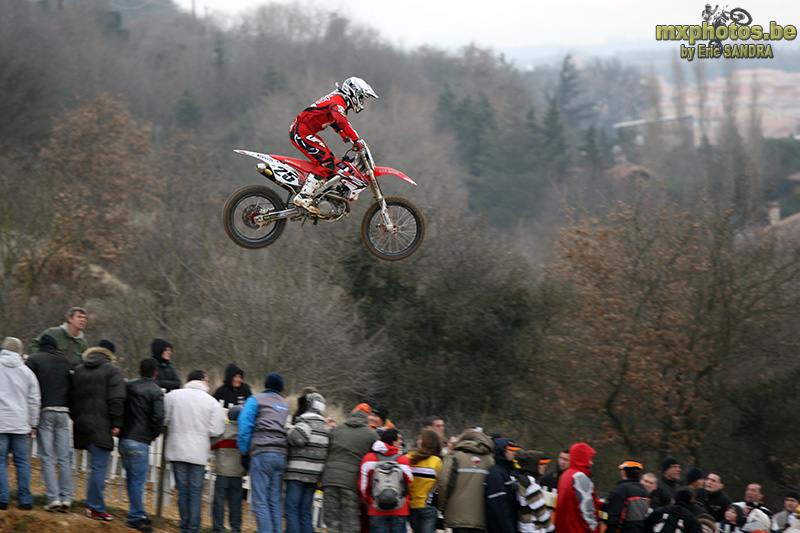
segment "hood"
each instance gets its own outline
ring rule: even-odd
[[[93,368],[98,366],[105,362],[115,363],[116,359],[113,353],[107,349],[99,347],[93,347],[89,349],[82,355],[83,363],[87,368]]]
[[[489,455],[493,454],[494,447],[491,439],[483,433],[475,430],[467,430],[458,438],[453,447],[454,451],[461,451],[478,455]]]
[[[314,413],[322,416],[326,408],[326,402],[324,398],[321,394],[314,392],[316,393],[310,393],[306,395],[306,412]]]
[[[520,469],[522,471],[533,476],[538,479],[539,475],[538,466],[539,468],[539,463],[544,454],[540,451],[528,450],[518,452],[516,459]]]
[[[508,445],[513,443],[512,439],[508,438],[498,438],[494,440],[494,453],[495,463],[512,463],[512,462],[505,458],[505,452]]]
[[[380,440],[376,440],[372,445],[371,450],[377,454],[389,457],[401,453],[397,447],[387,444]]]
[[[771,520],[761,509],[754,508],[748,514],[744,525],[741,530],[745,532],[756,531],[771,531]]]
[[[570,467],[577,469],[591,476],[591,462],[596,453],[597,452],[586,443],[575,443],[570,448]]]
[[[227,386],[232,387],[232,380],[234,376],[238,374],[242,376],[243,380],[245,374],[243,370],[235,364],[231,363],[226,366],[225,371],[224,384]]]
[[[736,526],[740,527],[744,525],[746,518],[743,510],[741,506],[733,504],[730,504],[725,510],[729,509],[733,509],[737,515]]]
[[[160,361],[164,361],[162,356],[163,352],[166,348],[175,348],[170,342],[160,338],[154,338],[151,344],[151,351],[153,357]]]
[[[368,427],[368,421],[366,415],[363,411],[357,410],[353,410],[348,416],[345,422],[346,425],[352,427],[362,427],[360,426]]]
[[[200,390],[207,393],[209,392],[209,386],[202,381],[198,380],[194,380],[186,383],[182,388]]]
[[[0,352],[0,363],[4,366],[12,368],[22,366],[24,363],[22,358],[20,354],[3,348]]]

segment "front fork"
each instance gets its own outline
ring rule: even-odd
[[[370,187],[374,197],[380,205],[381,213],[385,226],[385,230],[394,234],[398,233],[398,228],[393,222],[389,214],[388,207],[384,198],[377,179],[374,174],[374,166],[370,158],[364,153],[366,149],[362,149],[359,153],[368,175]]]

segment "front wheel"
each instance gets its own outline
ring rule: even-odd
[[[282,219],[263,222],[260,217],[270,212],[284,210],[284,204],[279,195],[267,187],[260,185],[250,185],[242,188],[233,193],[226,203],[223,209],[223,225],[228,236],[239,246],[250,249],[262,248],[271,244],[279,237],[285,228],[286,220]]]
[[[387,228],[381,212],[381,203],[377,202],[370,206],[362,219],[361,234],[364,243],[369,252],[381,259],[388,261],[396,261],[404,259],[415,253],[422,243],[425,232],[425,221],[420,211],[415,204],[403,198],[395,197],[385,198],[389,216],[395,228]]]

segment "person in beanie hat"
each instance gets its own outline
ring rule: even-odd
[[[780,532],[788,527],[788,517],[795,514],[800,504],[800,493],[797,491],[791,490],[786,493],[784,500],[784,509],[774,515],[773,519],[772,528],[772,532]]]
[[[693,466],[688,468],[686,472],[686,487],[695,490],[700,488],[704,486],[704,481],[705,475],[701,469]]]
[[[69,402],[71,383],[70,363],[58,349],[58,344],[55,338],[48,334],[42,334],[39,343],[39,350],[27,359],[26,364],[35,374],[39,382],[42,393],[41,411],[37,433],[38,451],[46,487],[46,497],[45,510],[66,512],[72,504],[73,494],[71,471],[71,456]],[[58,476],[55,472],[58,465]]]
[[[517,531],[524,533],[550,533],[554,531],[554,525],[551,520],[551,513],[547,507],[543,492],[537,481],[540,475],[540,467],[543,456],[542,452],[530,450],[518,452],[516,459],[519,466],[519,474],[517,478],[517,502],[518,506],[517,519]]]
[[[495,463],[487,478],[485,487],[487,532],[492,533],[516,533],[516,493],[515,488],[518,471],[514,463],[517,453],[521,449],[509,438],[496,438],[494,442],[494,449]]]
[[[644,522],[649,510],[650,504],[649,494],[647,488],[639,482],[643,469],[642,464],[636,461],[628,460],[619,465],[621,479],[609,495],[607,500],[606,509],[608,516],[606,533],[644,533]]]
[[[158,362],[158,376],[156,379],[156,383],[167,392],[181,388],[181,382],[177,372],[171,361],[171,357],[173,350],[173,344],[161,338],[154,338],[151,344],[152,357]]]
[[[662,533],[702,533],[703,529],[699,521],[695,516],[693,512],[694,495],[691,489],[681,488],[675,492],[675,503],[655,508],[651,514],[645,519],[645,531],[651,531],[655,528]]]
[[[240,452],[249,455],[249,466],[253,489],[252,506],[260,533],[280,533],[282,529],[282,478],[286,465],[288,450],[288,442],[286,432],[286,423],[289,416],[289,406],[280,393],[284,387],[283,377],[277,373],[270,373],[265,380],[265,390],[248,398],[239,417],[239,432],[237,442]]]
[[[681,464],[674,457],[667,457],[661,461],[662,474],[657,483],[657,488],[651,495],[651,506],[653,509],[671,504],[674,494],[680,489]]]

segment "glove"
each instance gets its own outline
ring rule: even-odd
[[[358,140],[353,142],[353,150],[358,151],[366,147],[366,143],[361,139]]]
[[[352,142],[350,138],[344,133],[340,133],[340,137],[344,143],[348,143]]]
[[[242,454],[240,460],[241,466],[247,471],[249,471],[250,458],[249,454]]]

